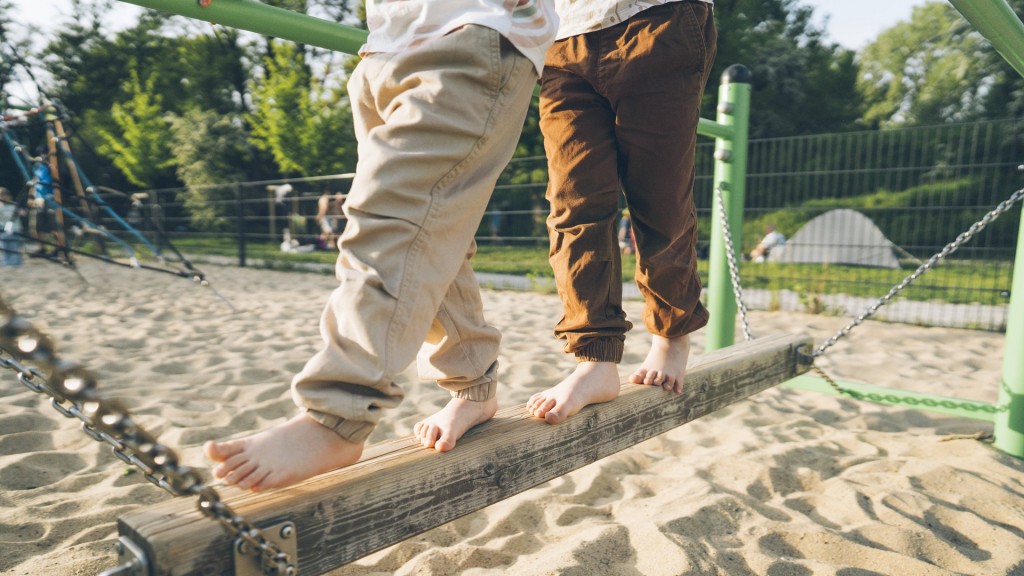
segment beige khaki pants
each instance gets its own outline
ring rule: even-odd
[[[393,378],[416,359],[420,377],[433,380],[459,398],[480,401],[494,397],[500,332],[484,320],[479,287],[469,262],[476,249],[474,237],[497,179],[515,150],[537,78],[533,65],[492,29],[468,26],[402,54],[371,54],[360,62],[348,84],[359,148],[356,175],[344,208],[348,221],[340,240],[336,274],[340,284],[330,297],[319,324],[325,345],[292,381],[293,400],[313,418],[352,442],[364,441],[380,418],[383,409],[397,407],[404,394]]]

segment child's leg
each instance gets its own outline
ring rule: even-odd
[[[709,314],[700,301],[701,285],[697,272],[696,243],[696,215],[693,192],[696,132],[703,89],[715,54],[715,30],[711,8],[700,2],[677,2],[651,9],[637,15],[623,32],[638,50],[629,56],[619,85],[612,91],[619,117],[618,141],[625,159],[621,174],[637,244],[636,281],[645,300],[644,323],[653,336],[652,347],[643,364],[628,377],[631,383],[661,386],[667,390],[681,391],[689,350],[689,334],[705,325]],[[659,82],[639,83],[644,78],[659,77]]]
[[[441,451],[451,450],[458,439],[470,428],[491,418],[497,410],[497,360],[501,336],[499,331],[485,321],[478,283],[470,264],[476,246],[473,242],[457,278],[450,287],[419,353],[417,364],[420,378],[435,380],[453,396],[441,411],[417,423],[414,428],[414,433],[423,445]]]
[[[331,470],[349,465],[357,461],[362,454],[363,441],[351,442],[344,439],[331,429],[324,426],[303,412],[284,423],[275,427],[241,439],[224,442],[208,442],[203,446],[206,457],[219,464],[213,468],[214,477],[239,487],[257,491],[290,485]]]
[[[689,335],[684,335],[673,338],[669,338],[656,334],[652,334],[652,344],[648,354],[643,363],[629,377],[629,383],[661,387],[665,390],[681,393],[689,355]]]
[[[526,405],[530,414],[558,424],[589,404],[610,401],[618,396],[620,385],[617,368],[622,356],[625,334],[631,327],[622,310],[621,258],[615,227],[620,192],[618,174],[619,161],[615,139],[615,116],[611,107],[600,93],[597,70],[587,68],[588,57],[601,44],[589,34],[556,42],[548,54],[541,95],[541,124],[549,166],[549,184],[547,195],[551,208],[548,224],[551,244],[549,258],[563,305],[563,317],[554,328],[557,337],[566,340],[565,351],[574,354],[578,363],[574,372],[556,386],[532,396]]]
[[[536,75],[529,61],[504,44],[496,31],[468,25],[417,50],[362,59],[350,83],[359,147],[359,165],[345,208],[349,221],[342,235],[336,270],[340,285],[332,294],[320,322],[324,345],[292,382],[293,399],[305,413],[275,429],[237,442],[208,445],[206,454],[225,465],[217,467],[218,476],[232,482],[251,469],[264,470],[274,482],[259,482],[249,487],[266,488],[292,483],[358,459],[358,450],[338,449],[337,445],[362,445],[384,410],[397,405],[403,394],[392,378],[415,358],[450,287],[464,264],[462,256],[473,237],[499,174],[512,155],[526,113]],[[337,441],[309,441],[311,421],[337,437]],[[297,455],[280,461],[278,448],[289,445]],[[331,449],[345,455],[335,459]]]
[[[620,380],[617,367],[618,362],[606,361],[602,362],[580,361],[572,373],[556,386],[531,396],[527,403],[527,410],[533,416],[545,419],[548,423],[559,424],[588,405],[611,401],[618,397],[620,389]]]

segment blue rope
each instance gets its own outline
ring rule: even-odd
[[[137,266],[137,260],[134,248],[116,236],[60,204],[51,198],[44,198],[46,205],[59,211],[63,214],[67,215],[77,222],[88,228],[99,232],[121,246],[127,251],[132,262]],[[20,151],[21,146],[11,138],[7,125],[2,125],[3,136],[28,186],[32,185],[34,180],[30,175],[21,157],[24,152]]]

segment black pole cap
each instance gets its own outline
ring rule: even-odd
[[[752,73],[748,68],[740,64],[735,64],[728,67],[723,73],[721,79],[722,84],[752,84]]]

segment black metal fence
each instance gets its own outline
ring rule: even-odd
[[[750,308],[848,314],[878,298],[1024,184],[1024,173],[1020,172],[1021,133],[1016,122],[1006,121],[757,140],[750,142],[742,248],[745,255],[755,246],[769,223],[788,237],[784,252],[805,254],[797,263],[773,254],[764,262],[741,261],[740,272]],[[261,262],[292,257],[280,249],[285,228],[301,250],[325,249],[316,217],[318,200],[324,194],[344,196],[351,183],[351,174],[326,177],[229,184],[196,188],[150,190],[134,195],[142,200],[124,208],[148,215],[141,227],[161,230],[193,251],[202,251],[206,241],[223,247],[226,236],[233,239],[239,262],[244,265],[258,246]],[[896,304],[914,310],[906,315],[889,314],[889,320],[995,330],[1004,329],[1021,209],[1015,207],[896,298]],[[546,251],[546,163],[543,157],[515,158],[500,179],[476,237],[480,246],[509,246]],[[695,192],[699,221],[698,254],[705,256],[711,226],[713,142],[700,142]],[[835,210],[851,210],[863,216],[871,231],[869,237],[846,220],[809,235],[815,219]],[[850,261],[836,254],[881,246],[889,252],[886,266],[873,261]]]

